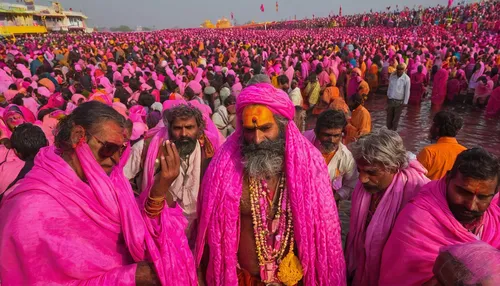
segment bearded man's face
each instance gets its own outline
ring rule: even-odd
[[[247,106],[242,114],[243,136],[242,148],[243,162],[246,173],[253,178],[262,179],[271,176],[277,175],[282,171],[285,151],[285,134],[283,124],[278,123],[272,113],[267,107],[260,105]]]

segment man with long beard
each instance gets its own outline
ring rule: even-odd
[[[200,203],[200,218],[195,253],[203,282],[211,285],[294,285],[302,281],[303,285],[346,285],[345,262],[342,254],[339,221],[325,163],[319,151],[299,132],[293,120],[295,108],[286,93],[266,83],[256,83],[244,89],[237,99],[237,130],[214,157],[203,182]]]
[[[175,144],[179,152],[180,162],[180,173],[171,186],[168,194],[174,202],[178,203],[188,221],[186,232],[192,250],[196,236],[197,202],[201,181],[216,150],[219,146],[219,133],[213,122],[208,122],[199,109],[191,104],[181,101],[176,102],[172,101],[163,114],[163,121],[167,127],[162,128],[154,137],[146,140],[143,155],[143,169],[140,193],[149,191],[157,180],[160,160],[164,152],[163,145],[170,140]]]

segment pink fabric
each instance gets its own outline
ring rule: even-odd
[[[440,105],[443,104],[447,94],[447,82],[449,74],[447,70],[442,68],[437,71],[437,72],[434,77],[433,84],[432,95],[431,100],[432,104]]]
[[[349,276],[354,276],[353,285],[378,285],[382,252],[396,220],[398,214],[408,202],[411,199],[417,195],[423,185],[427,184],[429,180],[425,175],[427,171],[417,160],[412,160],[407,168],[397,173],[394,178],[391,184],[385,192],[369,225],[366,228],[366,222],[370,206],[372,195],[364,189],[362,184],[358,182],[353,194],[349,233],[346,248],[346,260]]]
[[[452,255],[462,265],[471,273],[465,280],[459,281],[467,285],[500,285],[500,250],[496,249],[490,245],[479,240],[471,242],[457,245],[447,246],[440,249],[440,253],[446,252]]]
[[[3,95],[4,95],[5,100],[10,103],[12,100],[19,92],[18,90],[8,90],[6,91],[5,91]]]
[[[486,110],[486,114],[489,116],[494,116],[500,113],[500,87],[496,87],[492,92],[487,105]]]
[[[139,105],[135,105],[129,109],[129,119],[133,122],[140,122],[144,123],[145,119],[147,115],[147,111],[146,110],[143,106]]]
[[[51,95],[51,93],[46,87],[42,86],[37,89],[38,94],[39,94],[47,98],[49,98]]]
[[[77,147],[76,152],[89,184],[84,183],[59,155],[54,147],[43,148],[35,159],[35,165],[25,178],[2,202],[0,224],[0,244],[5,251],[0,252],[0,273],[3,284],[22,285],[37,283],[50,284],[125,285],[135,285],[136,262],[148,260],[153,262],[162,285],[197,285],[193,260],[183,229],[187,225],[180,208],[165,209],[157,220],[149,219],[142,209],[147,192],[139,204],[135,199],[130,185],[123,174],[124,158],[119,164],[109,178],[96,162],[88,145],[84,143]],[[75,244],[75,237],[80,243]],[[23,256],[17,255],[22,250]]]
[[[356,77],[349,79],[347,93],[348,98],[357,93],[359,88],[360,82],[358,82],[358,78]]]
[[[194,81],[190,81],[186,87],[190,87],[193,90],[194,94],[199,95],[201,93],[202,89],[202,88],[199,82]]]
[[[304,271],[304,285],[346,285],[345,264],[342,252],[339,221],[325,162],[318,150],[302,135],[293,122],[294,114],[294,106],[285,93],[267,84],[259,83],[244,89],[237,100],[237,114],[239,119],[246,105],[262,104],[270,108],[273,113],[283,116],[289,120],[286,130],[286,150],[285,154],[286,176],[293,179],[287,180],[287,186],[290,196],[293,215],[294,232],[300,260]],[[200,222],[195,253],[197,262],[199,265],[206,243],[210,249],[210,260],[207,271],[207,285],[237,285],[236,273],[239,231],[239,209],[243,180],[243,167],[241,163],[240,142],[242,135],[241,123],[234,134],[229,137],[222,149],[217,152],[210,165],[203,180],[201,197],[199,201]]]
[[[213,144],[215,143],[217,146],[221,146],[225,141],[225,137],[221,134],[219,130],[211,118],[212,111],[209,106],[206,105],[198,102],[197,100],[193,100],[188,103],[190,104],[197,108],[202,112],[203,118],[205,122],[206,127],[205,132],[206,135]]]
[[[4,146],[0,145],[0,194],[4,193],[9,185],[14,181],[23,167],[25,162],[15,155],[14,150],[8,149]]]
[[[425,75],[422,73],[418,73],[418,72],[411,75],[410,95],[409,102],[413,104],[417,104],[421,102],[423,95],[425,91]]]
[[[35,114],[39,113],[38,112],[39,105],[34,98],[30,97],[24,98],[23,99],[23,104],[31,113]]]
[[[112,106],[113,108],[114,109],[127,119],[129,118],[128,113],[127,106],[120,102],[113,102]]]
[[[467,230],[455,219],[448,206],[446,198],[446,180],[442,179],[430,183],[423,187],[419,195],[406,206],[404,210],[400,213],[383,253],[381,266],[380,285],[401,285],[401,281],[405,281],[404,285],[421,285],[433,277],[432,269],[441,247],[471,242],[479,239],[498,249],[500,245],[500,208],[498,204],[498,194],[493,200],[483,216],[483,229],[479,238]]]

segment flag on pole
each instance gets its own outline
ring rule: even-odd
[[[276,12],[278,12],[278,1],[276,1]]]
[[[264,12],[265,11],[264,4],[261,4],[260,8],[261,12]]]
[[[234,15],[232,11],[231,13],[231,19],[233,20],[234,19]]]
[[[448,0],[448,8],[450,8],[452,6],[453,2],[453,0]]]
[[[339,11],[339,16],[342,16],[342,8],[340,4]]]

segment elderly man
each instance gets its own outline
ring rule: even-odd
[[[188,221],[186,232],[191,248],[194,248],[197,213],[196,208],[202,179],[215,152],[220,145],[218,129],[208,117],[204,118],[201,111],[191,104],[180,101],[166,102],[171,105],[163,112],[163,120],[166,127],[162,128],[155,136],[145,142],[143,154],[143,165],[142,180],[140,186],[141,193],[150,191],[159,174],[161,151],[165,141],[169,140],[175,143],[180,157],[179,175],[173,182],[169,190],[172,199],[178,203]]]
[[[36,157],[34,167],[4,199],[0,211],[0,276],[4,285],[63,284],[113,285],[154,285],[160,283],[164,285],[196,285],[196,274],[192,257],[183,230],[186,223],[181,211],[167,195],[170,186],[179,173],[179,157],[175,145],[168,143],[164,145],[159,177],[154,187],[140,198],[139,203],[134,199],[130,185],[122,173],[128,152],[124,117],[112,108],[99,102],[83,103],[60,123],[54,146],[43,148]]]
[[[406,64],[399,64],[395,73],[391,74],[389,78],[389,85],[387,94],[388,98],[387,115],[387,128],[391,130],[397,131],[397,129],[402,111],[403,107],[407,105],[409,100],[411,83],[409,76],[405,72],[406,68]]]
[[[314,130],[306,131],[304,135],[315,147],[319,149],[323,156],[327,165],[336,201],[345,200],[349,200],[356,185],[358,179],[355,161],[351,153],[346,146],[341,143],[343,133],[347,123],[345,115],[342,111],[332,110],[327,110],[320,114]]]
[[[457,156],[467,148],[458,143],[456,137],[458,132],[462,127],[463,121],[459,116],[454,113],[446,111],[440,111],[434,116],[433,123],[430,129],[430,134],[431,140],[437,140],[437,143],[423,148],[417,157],[418,161],[428,170],[427,177],[432,180],[437,180],[443,178],[450,169],[452,168]]]
[[[339,220],[326,166],[320,153],[298,130],[293,121],[295,108],[286,94],[266,83],[256,83],[244,89],[237,99],[237,129],[213,159],[202,186],[201,215],[196,248],[196,257],[198,264],[202,261],[200,269],[208,285],[256,285],[255,283],[295,285],[301,281],[305,285],[345,285],[345,264],[342,252]]]
[[[383,128],[364,136],[350,146],[359,171],[359,182],[355,188],[352,200],[350,227],[347,242],[346,259],[348,270],[349,279],[352,279],[353,285],[378,285],[382,252],[389,236],[395,220],[399,213],[408,202],[419,192],[421,187],[430,181],[425,177],[425,170],[418,161],[409,159],[401,137],[394,131]]]
[[[498,192],[500,172],[499,160],[494,156],[481,148],[473,148],[463,152],[458,156],[452,169],[442,180],[433,181],[422,188],[421,192],[410,202],[400,214],[384,249],[381,264],[380,285],[421,285],[433,279],[433,268],[440,251],[443,247],[472,242],[480,240],[498,249],[500,245],[500,207],[496,196]]]

